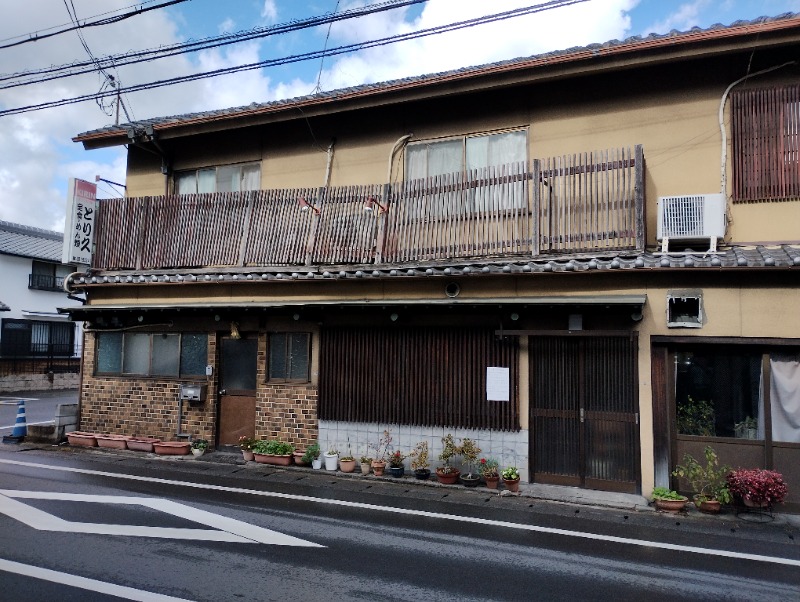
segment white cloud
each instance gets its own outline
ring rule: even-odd
[[[278,18],[278,11],[276,5],[275,0],[265,0],[261,12],[261,17],[270,23],[276,23]]]
[[[681,31],[687,30],[699,25],[701,22],[700,18],[702,14],[711,4],[711,0],[695,0],[695,1],[680,5],[677,10],[664,19],[652,25],[649,29],[648,33],[652,31],[661,33],[670,31],[674,29]]]
[[[235,27],[235,22],[232,18],[228,17],[220,25],[219,23],[218,29],[219,33],[229,33],[234,31]]]

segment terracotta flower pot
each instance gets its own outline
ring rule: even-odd
[[[456,484],[460,475],[460,471],[456,470],[453,470],[449,472],[444,472],[440,469],[436,469],[436,473],[438,481],[442,484]]]
[[[67,434],[68,443],[72,446],[91,447],[97,447],[97,442],[96,435],[92,433],[76,431],[74,431]]]
[[[150,452],[151,454],[154,450],[153,446],[156,443],[161,443],[160,439],[141,437],[143,438],[134,437],[128,438],[127,445],[128,449],[135,451]]]
[[[123,435],[96,435],[97,444],[99,447],[111,449],[127,449],[127,437]]]
[[[688,498],[684,497],[677,500],[673,499],[655,499],[654,502],[656,509],[665,512],[677,513],[684,510],[685,506],[688,501]]]
[[[161,442],[153,444],[154,450],[157,455],[189,455],[191,446],[189,442]]]
[[[698,496],[694,496],[694,503],[697,509],[703,512],[712,514],[716,514],[720,512],[721,508],[721,503],[717,500],[710,499],[704,500],[700,500]]]
[[[294,463],[299,466],[306,466],[310,465],[310,462],[304,462],[302,459],[305,454],[304,450],[298,451],[293,452]]]
[[[343,460],[339,459],[339,468],[341,472],[349,473],[354,472],[356,464],[356,459],[348,460]]]
[[[484,479],[486,483],[487,488],[492,489],[497,489],[499,484],[500,476],[485,476]]]
[[[386,462],[373,460],[371,464],[372,469],[375,476],[383,476],[386,464]]]
[[[507,490],[514,493],[519,492],[519,488],[520,480],[519,478],[511,480],[509,479],[503,479],[504,485]]]

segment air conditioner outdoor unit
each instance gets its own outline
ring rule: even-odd
[[[724,238],[726,222],[726,209],[725,200],[722,194],[708,194],[658,197],[657,238],[662,244],[662,253],[669,253],[669,243],[676,240],[685,241],[700,241],[708,239],[709,243],[709,252],[716,252],[717,240]]]

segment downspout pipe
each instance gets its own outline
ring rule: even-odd
[[[727,166],[727,135],[724,123],[724,109],[729,93],[734,87],[750,78],[771,72],[788,66],[797,64],[797,61],[789,61],[782,64],[774,66],[752,73],[750,73],[730,84],[723,93],[720,103],[718,113],[718,119],[721,136],[721,182],[720,190],[726,202],[727,200],[727,180],[726,176]]]
[[[402,146],[412,137],[413,137],[413,133],[409,133],[399,138],[394,144],[392,148],[390,153],[387,174],[387,183],[391,185],[391,177],[394,158],[395,155]]]
[[[332,163],[334,151],[334,147],[337,139],[333,137],[327,149],[327,158],[325,175],[324,182],[324,187],[328,188],[330,184],[331,173],[332,169]]]

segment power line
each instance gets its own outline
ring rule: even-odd
[[[427,2],[427,0],[388,0],[381,3],[332,14],[308,18],[262,28],[256,28],[241,32],[206,38],[201,40],[164,46],[157,48],[106,56],[98,59],[99,65],[105,67],[116,67],[150,61],[186,53],[209,49],[309,28],[331,23]],[[4,89],[45,82],[95,71],[98,66],[92,61],[79,61],[63,65],[0,75],[0,82],[13,81],[0,87]],[[52,74],[51,76],[13,82],[21,77]]]
[[[5,49],[21,45],[27,43],[35,42],[83,28],[106,25],[122,21],[135,16],[151,11],[188,1],[190,0],[173,0],[151,7],[143,8],[144,4],[155,1],[156,0],[149,0],[149,2],[142,3],[138,9],[112,17],[108,17],[94,21],[84,21],[81,25],[77,21],[77,16],[74,20],[71,14],[71,26],[54,32],[43,34],[36,32],[30,33],[23,39],[6,44],[0,45],[0,49]],[[102,13],[100,16],[112,13]],[[9,39],[17,39],[15,38],[6,38]]]
[[[430,28],[342,46],[329,50],[316,51],[232,67],[225,68],[120,88],[121,92],[136,92],[228,74],[316,59],[326,56],[334,56],[439,34],[531,14],[584,2],[589,0],[553,0],[544,3]],[[0,116],[18,114],[60,106],[68,105],[113,95],[117,92],[100,92],[71,98],[2,110]]]

